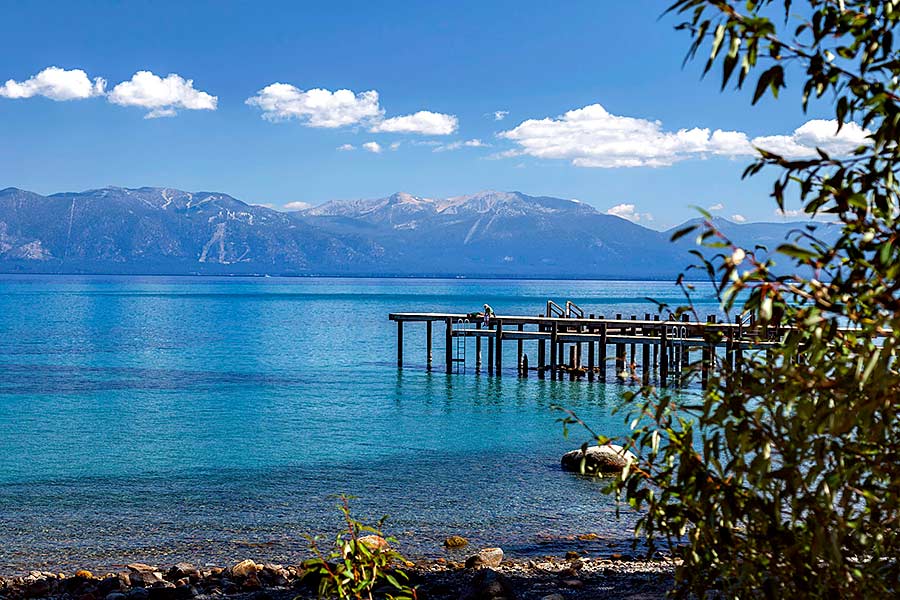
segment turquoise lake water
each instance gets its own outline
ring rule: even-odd
[[[386,528],[412,556],[445,556],[439,543],[450,534],[466,535],[475,545],[501,545],[509,556],[543,554],[575,548],[571,535],[593,532],[601,538],[587,549],[598,553],[630,550],[632,514],[616,515],[615,501],[600,492],[601,483],[559,471],[559,457],[588,439],[581,430],[564,440],[553,403],[573,408],[599,431],[613,436],[625,433],[624,414],[612,415],[625,384],[516,378],[513,349],[504,353],[511,368],[501,379],[473,373],[446,375],[443,371],[443,336],[435,329],[435,371],[425,369],[424,323],[405,326],[405,369],[396,370],[395,325],[387,320],[388,312],[470,312],[489,302],[499,314],[539,314],[547,299],[576,301],[587,313],[639,315],[657,310],[647,296],[677,305],[682,299],[675,285],[665,282],[268,278],[59,277],[0,276],[0,575],[34,568],[111,567],[133,561],[168,564],[183,560],[216,563],[245,558],[289,563],[305,556],[304,532],[324,533],[337,527],[334,493],[354,493],[360,517],[391,515]],[[702,300],[714,314],[714,298]],[[533,365],[536,350],[525,346]]]

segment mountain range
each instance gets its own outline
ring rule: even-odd
[[[671,231],[658,232],[577,201],[512,192],[486,192],[444,199],[423,198],[404,193],[371,200],[335,201],[291,213],[246,203],[225,194],[149,187],[133,189],[110,187],[82,192],[42,195],[15,188],[0,189],[0,272],[135,274],[445,276],[638,278],[673,278],[692,260],[688,253],[693,241],[670,242]],[[741,224],[718,220],[735,242],[747,245],[779,243],[799,223],[763,223]]]

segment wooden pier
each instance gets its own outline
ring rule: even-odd
[[[534,373],[540,378],[583,377],[589,380],[607,381],[611,376],[618,381],[655,382],[662,386],[682,383],[688,374],[698,372],[705,387],[712,370],[739,375],[745,352],[764,349],[780,343],[784,329],[776,325],[759,325],[749,319],[738,318],[732,323],[717,322],[713,315],[704,322],[689,321],[686,314],[681,320],[664,320],[646,313],[640,320],[635,314],[626,319],[619,313],[613,318],[583,314],[573,303],[567,303],[565,309],[549,301],[546,314],[535,316],[496,315],[485,321],[481,315],[448,313],[391,313],[388,318],[397,323],[397,366],[402,369],[404,361],[404,325],[408,323],[426,323],[426,363],[428,370],[433,367],[433,339],[434,323],[443,324],[444,352],[443,365],[447,373],[463,372],[469,368],[499,376],[503,374],[505,350],[515,348],[515,373],[522,378]],[[474,338],[474,357],[468,357],[467,338]]]

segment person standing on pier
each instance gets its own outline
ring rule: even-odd
[[[489,304],[485,303],[483,306],[483,323],[484,327],[488,327],[491,319],[495,316],[492,308]]]

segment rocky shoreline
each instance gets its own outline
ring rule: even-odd
[[[671,587],[674,562],[667,559],[652,560],[582,557],[573,552],[564,557],[546,557],[538,559],[504,559],[492,550],[484,554],[486,560],[475,560],[476,554],[466,564],[444,559],[420,561],[406,565],[420,599],[443,598],[460,598],[468,600],[584,600],[590,598],[662,599]],[[115,572],[98,575],[82,569],[72,574],[33,571],[24,576],[0,577],[0,600],[50,599],[73,600],[259,600],[316,599],[316,583],[301,565],[281,565],[244,560],[229,567],[198,567],[184,562],[165,569],[134,562]]]

